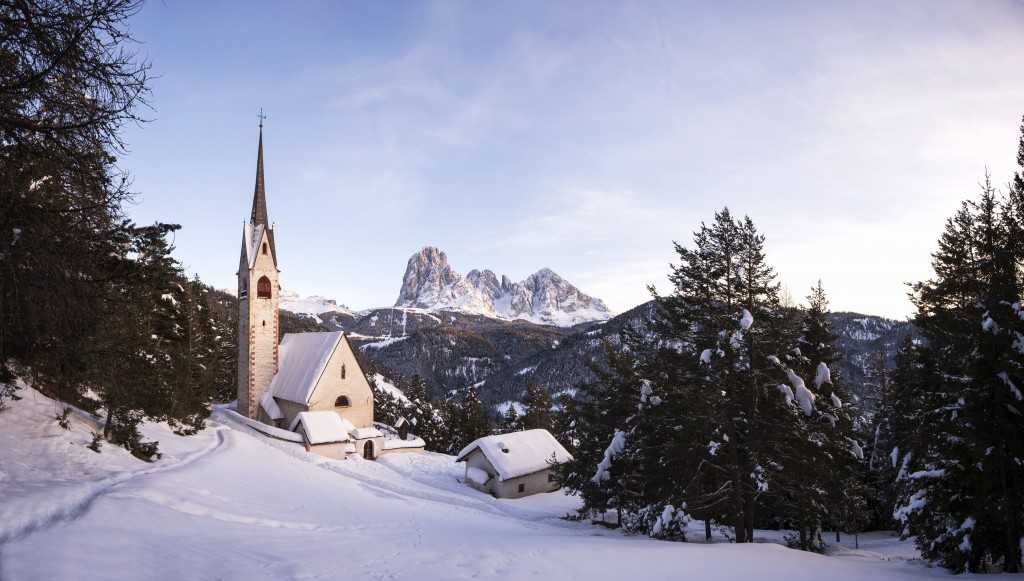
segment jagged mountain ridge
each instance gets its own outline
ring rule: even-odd
[[[601,300],[587,295],[554,272],[545,267],[520,282],[514,282],[504,275],[499,278],[492,270],[472,270],[463,277],[452,269],[444,252],[435,247],[425,247],[409,259],[395,307],[419,308],[433,311],[448,310],[512,320],[520,319],[536,323],[568,327],[582,323],[609,319],[613,315]]]

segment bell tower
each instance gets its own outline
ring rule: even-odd
[[[260,401],[278,370],[280,288],[273,229],[268,216],[264,177],[264,162],[262,132],[264,115],[260,110],[259,139],[255,185],[250,220],[244,225],[241,254],[237,276],[238,280],[239,331],[238,338],[238,413],[253,419],[259,419]]]

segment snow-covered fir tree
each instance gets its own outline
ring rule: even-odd
[[[904,533],[915,537],[922,555],[956,571],[1020,571],[1022,526],[1024,519],[1024,399],[1020,386],[1024,385],[1024,321],[1021,316],[1024,252],[1024,192],[1019,191],[1019,173],[1007,197],[997,193],[986,178],[979,196],[965,203],[946,224],[932,262],[934,277],[913,285],[913,301],[917,309],[915,320],[924,338],[924,345],[907,352],[909,373],[899,373],[894,380],[900,391],[910,392],[899,400],[895,415],[914,421],[918,436],[909,441],[899,441],[902,430],[897,428],[892,458],[897,466],[898,503],[893,515]]]

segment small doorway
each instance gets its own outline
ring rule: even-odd
[[[367,441],[364,446],[363,455],[365,459],[370,459],[370,460],[374,459],[374,454],[373,441]]]

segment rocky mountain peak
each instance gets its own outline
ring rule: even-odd
[[[587,295],[548,268],[543,268],[520,282],[514,282],[503,274],[500,278],[490,269],[475,269],[463,276],[451,269],[444,252],[434,247],[425,247],[409,259],[396,306],[430,309],[448,309],[505,319],[522,319],[543,324],[570,326],[584,322],[609,319],[612,315],[601,300]]]
[[[408,262],[398,302],[409,306],[424,307],[438,298],[436,295],[460,280],[459,275],[453,271],[449,265],[446,254],[438,248],[429,246],[422,249],[411,257]]]

